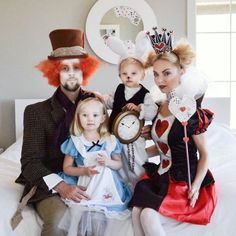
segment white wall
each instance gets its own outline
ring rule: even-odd
[[[42,78],[40,73],[33,68],[40,61],[46,58],[51,53],[51,47],[48,36],[49,32],[57,28],[74,28],[85,29],[86,16],[96,0],[12,0],[0,0],[0,78],[0,146],[5,148],[15,141],[14,124],[14,99],[19,98],[47,98],[53,93],[55,89],[47,85],[47,80]],[[169,29],[174,29],[176,39],[187,34],[186,14],[187,4],[187,0],[146,0],[154,11],[156,15],[159,27],[165,27]],[[108,64],[99,69],[92,78],[87,88],[93,90],[97,90],[103,93],[107,92],[114,88],[118,82],[116,66]],[[93,53],[90,48],[86,39],[85,47],[89,53]],[[149,87],[152,85],[152,78],[144,84]]]

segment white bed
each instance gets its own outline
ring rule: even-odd
[[[20,158],[22,142],[23,115],[23,112],[26,105],[40,101],[37,99],[20,99],[15,101],[15,112],[16,142],[10,146],[7,150],[0,155],[0,207],[1,211],[0,222],[0,236],[40,236],[41,226],[42,222],[33,209],[29,207],[25,208],[22,214],[23,216],[23,220],[13,232],[10,225],[10,220],[16,210],[21,194],[23,190],[23,186],[18,184],[14,183],[14,181],[20,172]]]
[[[175,222],[165,225],[167,236],[181,236],[185,235],[192,236],[220,236],[224,235],[229,236],[236,236],[236,230],[235,218],[236,206],[235,202],[236,196],[236,139],[225,126],[213,123],[208,130],[207,134],[208,144],[207,142],[210,158],[210,168],[215,178],[216,182],[218,198],[218,203],[215,211],[213,215],[211,223],[206,226],[201,226]],[[28,104],[38,101],[34,99],[32,100],[28,99],[26,100],[16,100],[15,105],[16,103],[16,142],[8,148],[5,152],[0,155],[0,207],[1,211],[0,220],[0,236],[36,236],[40,235],[41,221],[34,211],[34,210],[29,207],[23,210],[23,220],[13,232],[10,226],[10,220],[16,209],[23,188],[20,184],[15,184],[14,181],[20,172],[20,156],[22,141],[22,120],[24,107]],[[131,221],[127,221],[126,224],[122,231],[126,232],[118,235],[132,236]]]

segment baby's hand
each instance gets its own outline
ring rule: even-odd
[[[135,111],[140,112],[141,110],[140,106],[138,106],[132,103],[128,103],[128,105],[127,103],[125,107],[127,110],[131,110]]]
[[[107,158],[106,154],[102,153],[99,153],[97,157],[97,160],[98,164],[99,164],[103,166],[107,166],[108,162],[109,159]]]
[[[94,166],[83,167],[85,168],[85,175],[89,176],[89,177],[99,173],[95,168],[96,168],[95,164]]]

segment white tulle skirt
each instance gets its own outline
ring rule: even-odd
[[[121,212],[120,218],[115,217],[108,217],[99,209],[88,209],[87,207],[83,206],[77,204],[72,207],[68,207],[68,209],[61,220],[59,227],[67,232],[68,236],[108,236],[113,235],[120,236],[127,235],[132,236],[133,232],[131,220],[131,216],[130,212]]]
[[[88,179],[83,178],[79,178],[78,184],[80,185],[87,186],[86,192],[91,199],[89,200],[83,200],[79,203],[65,199],[65,203],[68,205],[68,209],[61,220],[59,227],[68,232],[68,236],[87,236],[92,235],[97,236],[112,235],[110,234],[114,227],[120,226],[121,227],[128,218],[130,220],[131,211],[128,208],[128,203],[131,197],[131,194],[128,188],[121,180],[117,172],[113,171],[109,168],[98,165],[97,169],[100,173]]]

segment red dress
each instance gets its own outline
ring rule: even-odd
[[[158,148],[161,154],[161,161],[159,165],[155,165],[154,163],[145,163],[144,166],[147,174],[137,184],[135,188],[133,197],[129,205],[144,208],[148,207],[156,210],[163,215],[174,219],[178,221],[199,224],[205,224],[209,223],[216,204],[216,195],[213,177],[209,169],[201,185],[199,192],[199,197],[193,209],[190,205],[190,202],[188,198],[188,181],[185,144],[183,141],[184,132],[183,127],[180,122],[176,119],[174,121],[169,118],[165,119],[159,119],[162,117],[158,116],[152,128],[152,137]],[[187,132],[189,139],[188,145],[189,151],[190,162],[191,182],[195,178],[198,160],[197,151],[196,147],[192,138],[193,133],[194,135],[204,132],[211,121],[213,113],[207,110],[198,109],[196,113],[188,120]]]

